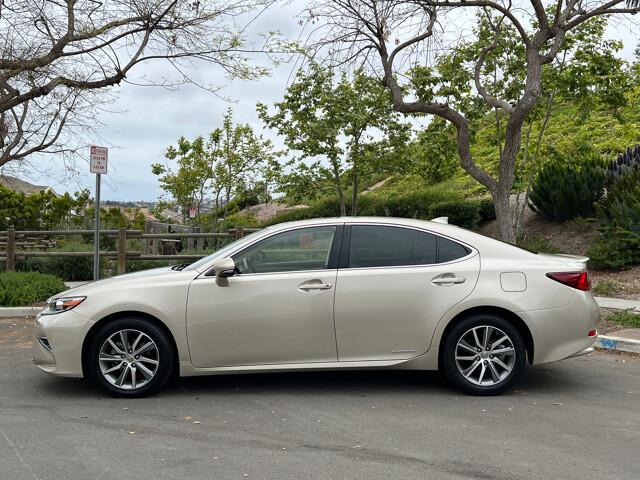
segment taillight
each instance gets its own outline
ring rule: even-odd
[[[588,272],[585,271],[581,272],[563,272],[547,273],[546,276],[558,282],[576,289],[584,291],[588,291],[591,289],[591,285],[589,277]]]

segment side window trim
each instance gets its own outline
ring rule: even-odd
[[[335,226],[336,228],[329,256],[329,259],[326,270],[337,269],[340,261],[342,251],[344,230],[345,230],[345,224],[336,224]]]
[[[349,268],[349,260],[351,245],[351,229],[352,225],[348,224],[344,224],[342,237],[341,240],[341,249],[340,256],[338,264],[338,268],[341,269]]]
[[[450,264],[469,259],[477,254],[477,250],[471,246],[445,235],[421,228],[397,224],[388,223],[352,223],[348,224],[344,224],[344,230],[342,238],[342,251],[340,257],[340,261],[338,265],[338,269],[377,269],[400,268],[411,268],[429,266]],[[386,266],[366,267],[349,267],[349,253],[351,249],[351,228],[354,226],[376,226],[385,227],[385,226],[417,231],[430,234],[436,236],[436,257],[437,263],[409,265]],[[457,259],[440,263],[439,258],[440,238],[449,240],[460,245],[469,250],[468,254]]]

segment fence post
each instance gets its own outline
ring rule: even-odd
[[[198,251],[202,251],[204,248],[204,239],[202,238],[197,238],[196,241],[196,248]],[[202,229],[199,225],[194,228],[194,232],[197,233],[201,233]]]
[[[117,274],[124,274],[126,271],[126,255],[127,249],[126,232],[126,228],[122,227],[119,230],[117,247],[118,257]]]
[[[154,255],[158,255],[160,250],[161,241],[162,240],[158,238],[154,238],[151,242],[152,248],[152,254]],[[153,228],[151,229],[151,233],[163,233],[160,226],[157,222],[153,224]]]
[[[6,272],[15,272],[15,247],[16,249],[15,240],[15,229],[11,226],[7,231],[6,257]]]
[[[191,251],[194,249],[194,239],[192,238],[188,238],[187,241],[187,248],[190,252]],[[189,232],[187,233],[194,233],[196,228],[195,226],[191,226],[189,227],[188,228]]]
[[[242,238],[244,235],[244,228],[242,227],[236,227],[235,232],[235,238],[238,239]]]
[[[150,239],[145,239],[145,241],[144,246],[145,244],[144,250],[145,254],[149,254],[152,240]],[[144,229],[144,234],[151,233],[151,224],[150,220],[146,220],[145,222]]]

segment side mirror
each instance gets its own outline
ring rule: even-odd
[[[233,259],[229,257],[225,257],[217,261],[214,265],[212,270],[217,278],[227,278],[235,275],[235,264]]]

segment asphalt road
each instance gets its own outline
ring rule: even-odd
[[[394,372],[274,374],[181,379],[157,397],[138,400],[108,399],[83,380],[51,378],[31,364],[29,330],[23,320],[0,320],[0,480],[35,479],[317,479],[640,479],[640,359],[603,353],[529,369],[525,380],[515,391],[501,397],[473,398],[450,390],[435,373]]]

